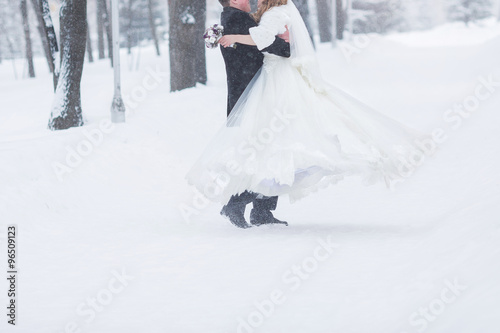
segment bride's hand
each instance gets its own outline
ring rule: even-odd
[[[224,47],[228,47],[236,43],[237,41],[237,35],[225,35],[220,39],[219,44],[223,46]]]

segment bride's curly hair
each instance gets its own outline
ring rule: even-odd
[[[252,16],[257,23],[259,23],[261,18],[264,13],[273,7],[284,5],[288,4],[288,0],[263,0],[260,7],[258,8],[257,12],[252,15]]]

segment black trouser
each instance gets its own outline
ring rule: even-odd
[[[235,205],[238,206],[244,206],[252,202],[255,210],[260,211],[268,211],[275,210],[277,206],[278,196],[269,197],[264,196],[261,200],[257,198],[258,194],[252,192],[246,191],[238,195],[233,195],[226,206],[230,207]]]

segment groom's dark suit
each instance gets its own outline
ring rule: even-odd
[[[264,57],[262,52],[266,52],[285,57],[290,57],[290,47],[289,43],[280,38],[276,37],[275,42],[271,45],[260,52],[256,46],[251,46],[238,44],[236,49],[229,47],[227,48],[221,47],[222,54],[225,62],[226,67],[228,94],[227,112],[228,116],[241,95],[254,76],[262,66]],[[254,27],[258,25],[249,14],[233,7],[225,7],[221,15],[221,23],[224,28],[224,35],[237,34],[248,35],[250,27]]]
[[[227,115],[229,115],[238,100],[252,79],[262,66],[264,55],[254,46],[250,46],[241,44],[237,44],[236,48],[229,47],[227,48],[221,47],[221,51],[225,62],[227,78],[228,97],[227,106]],[[273,218],[269,210],[275,210],[277,205],[278,197],[265,197],[257,200],[257,194],[246,191],[238,195],[233,196],[226,206],[244,212],[244,208],[248,203],[253,202],[253,208],[251,216],[251,221],[254,216],[255,222],[262,221],[269,221]],[[221,15],[221,24],[224,28],[224,35],[237,34],[248,35],[251,27],[257,26],[257,24],[249,14],[233,7],[225,7]],[[290,57],[290,44],[277,36],[274,43],[268,47],[262,50],[262,52],[267,52],[284,57]]]

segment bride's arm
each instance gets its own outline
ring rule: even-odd
[[[275,40],[277,35],[286,31],[286,27],[288,15],[287,16],[285,6],[281,6],[277,7],[274,7],[264,13],[258,26],[249,29],[249,35],[229,35],[223,36],[219,42],[222,46],[227,47],[235,43],[256,46],[260,50],[270,46]]]
[[[227,47],[233,44],[238,43],[248,45],[255,46],[256,44],[250,35],[226,35],[221,38],[219,42],[223,47]]]
[[[238,43],[252,46],[256,46],[257,45],[253,39],[251,35],[226,35],[221,38],[219,42],[223,47],[227,47],[233,44]],[[289,34],[288,27],[284,26],[286,27],[286,32],[282,34],[277,35],[277,37],[282,39],[289,43]]]

